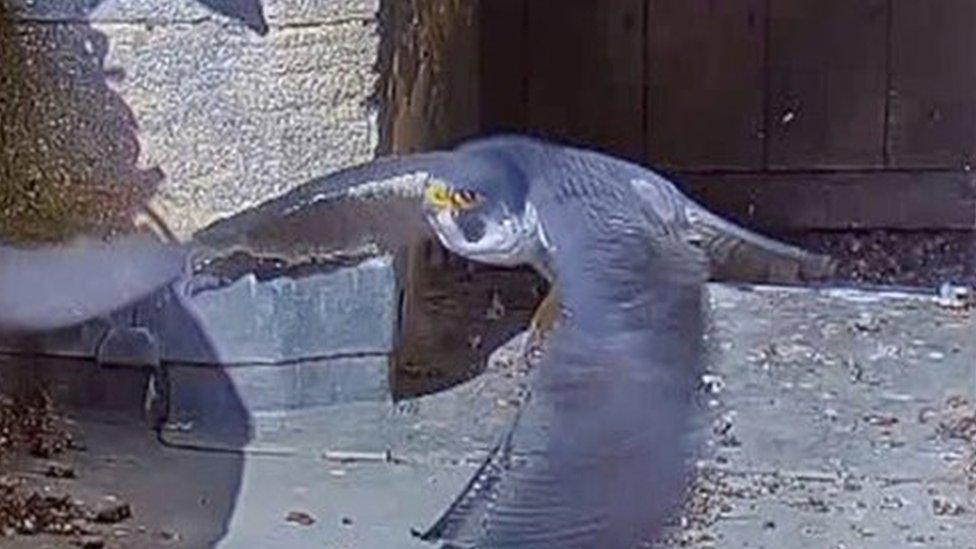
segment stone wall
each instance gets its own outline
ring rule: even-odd
[[[57,239],[76,232],[124,226],[147,204],[181,240],[210,222],[281,193],[311,177],[373,157],[379,148],[379,110],[375,98],[382,81],[378,70],[381,53],[380,0],[32,0],[2,0],[0,102],[0,207],[3,211],[0,234],[8,240]]]

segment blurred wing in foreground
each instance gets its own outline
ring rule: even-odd
[[[54,329],[75,324],[111,312],[143,297],[183,275],[185,266],[184,252],[179,248],[163,244],[148,235],[129,235],[108,242],[92,239],[80,239],[70,243],[27,248],[0,246],[0,331],[33,331]]]
[[[702,291],[706,275],[705,259],[658,219],[644,220],[618,213],[618,205],[607,201],[545,219],[555,244],[558,278],[568,317],[550,340],[548,357],[532,373],[529,398],[511,432],[505,436],[466,491],[422,538],[445,541],[452,547],[505,548],[629,548],[656,537],[669,514],[680,503],[694,454],[697,408],[695,395],[702,359]]]

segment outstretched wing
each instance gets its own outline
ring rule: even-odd
[[[648,171],[647,177],[633,179],[632,184],[647,208],[659,214],[671,217],[676,226],[682,227],[689,242],[701,247],[709,259],[711,275],[716,279],[771,283],[792,283],[821,280],[833,275],[837,265],[831,258],[809,252],[755,233],[725,220],[702,207],[683,194],[668,181]]]
[[[32,331],[54,329],[78,323],[105,314],[139,299],[181,276],[185,267],[184,251],[178,247],[163,244],[148,235],[135,234],[105,242],[95,239],[80,239],[70,243],[27,248],[0,246],[0,331]]]
[[[699,251],[683,242],[661,218],[641,218],[632,193],[611,191],[598,185],[598,176],[575,173],[576,183],[564,188],[546,204],[536,204],[554,246],[558,282],[568,316],[551,340],[546,360],[532,373],[529,398],[516,424],[465,494],[423,538],[446,540],[450,546],[488,548],[629,548],[658,534],[667,515],[680,500],[690,464],[696,407],[694,395],[702,360],[704,259]]]
[[[224,255],[234,251],[242,251],[258,257],[271,256],[287,261],[325,256],[373,244],[391,252],[432,234],[423,216],[421,201],[425,182],[451,163],[452,153],[426,153],[401,157],[386,157],[310,181],[277,198],[215,223],[194,235],[194,244],[200,248]]]

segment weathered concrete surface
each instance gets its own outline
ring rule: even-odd
[[[836,291],[820,293],[763,289],[754,293],[713,285],[714,325],[711,340],[715,355],[710,382],[717,390],[716,456],[704,469],[685,518],[689,528],[676,537],[689,547],[847,548],[933,547],[976,548],[976,493],[972,484],[976,453],[975,433],[970,426],[968,443],[962,430],[947,428],[950,415],[976,403],[976,310],[942,307],[931,297]]]
[[[800,548],[974,547],[976,532],[972,469],[976,392],[976,310],[940,306],[933,297],[854,292],[737,288],[713,284],[708,384],[715,402],[714,454],[704,462],[681,523],[662,546]],[[81,424],[93,433],[87,453],[74,456],[83,475],[67,489],[110,491],[134,502],[136,521],[153,533],[164,529],[185,533],[188,544],[220,530],[213,521],[227,520],[223,547],[354,547],[358,549],[417,547],[408,530],[427,526],[461,488],[485,452],[511,418],[523,395],[523,369],[508,348],[485,374],[445,392],[399,403],[359,403],[327,407],[309,413],[254,415],[250,432],[219,454],[199,450],[190,434],[165,433],[163,438],[178,449],[137,441],[139,426],[92,417]],[[139,408],[138,384],[117,384],[116,398]],[[207,495],[206,513],[191,513],[176,504]],[[284,519],[293,510],[311,515],[316,522],[303,527]],[[146,494],[146,471],[152,471],[152,494]],[[188,486],[163,480],[193,478]],[[103,389],[103,401],[114,395]]]
[[[263,36],[210,6],[234,2],[65,1],[29,2],[5,2],[5,50],[18,52],[19,63],[4,78],[4,158],[5,178],[17,182],[16,191],[0,195],[1,203],[32,209],[3,226],[6,238],[54,238],[114,222],[118,226],[148,202],[171,232],[182,238],[210,222],[278,194],[314,176],[373,157],[379,144],[378,111],[372,100],[381,82],[377,69],[381,55],[379,0],[350,2],[279,0],[262,4],[270,31]],[[31,179],[33,174],[59,174],[57,189],[48,176]]]

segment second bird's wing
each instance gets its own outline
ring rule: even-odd
[[[133,234],[106,242],[92,238],[81,238],[70,242],[29,247],[0,246],[0,331],[35,331],[55,329],[79,323],[111,312],[143,297],[184,275],[186,266],[185,253],[181,247],[162,244],[148,234]]]

